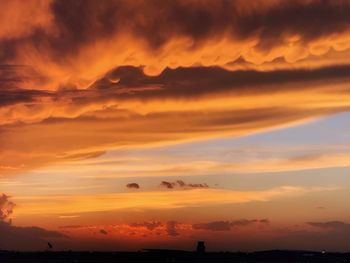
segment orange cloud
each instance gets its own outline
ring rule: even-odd
[[[300,122],[349,109],[349,97],[347,92],[348,66],[310,70],[261,72],[253,71],[229,71],[218,68],[188,68],[165,71],[158,76],[151,77],[144,74],[139,68],[125,67],[115,69],[85,90],[65,89],[54,92],[31,90],[20,90],[10,87],[0,92],[4,95],[0,100],[1,131],[0,174],[16,173],[50,163],[93,157],[111,149],[169,143],[222,136],[238,136]],[[119,79],[113,82],[109,79]]]
[[[330,1],[325,3],[318,1],[295,1],[288,3],[281,1],[258,1],[248,4],[243,1],[174,1],[170,4],[162,1],[135,1],[116,0],[107,2],[89,1],[77,1],[73,3],[62,1],[39,1],[28,3],[16,1],[7,4],[3,9],[3,26],[0,30],[0,44],[5,52],[0,58],[5,63],[28,65],[43,77],[40,81],[27,82],[26,88],[57,90],[63,85],[74,85],[83,89],[113,67],[124,65],[144,66],[145,72],[153,75],[158,74],[167,67],[175,68],[181,66],[186,67],[196,65],[225,67],[239,58],[250,63],[260,65],[280,58],[291,64],[312,56],[321,57],[331,50],[344,51],[350,47],[348,10],[350,5],[343,1]],[[331,65],[337,61],[329,61]]]
[[[87,156],[117,148],[169,143],[222,136],[237,136],[300,122],[349,109],[348,81],[350,37],[348,12],[350,5],[343,1],[294,1],[290,3],[283,1],[257,1],[248,4],[244,1],[174,1],[170,4],[163,1],[135,1],[116,0],[106,2],[92,1],[37,1],[12,1],[4,5],[0,22],[0,81],[1,85],[0,96],[0,175],[24,171],[53,162]]]

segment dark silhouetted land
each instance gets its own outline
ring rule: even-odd
[[[44,262],[83,262],[90,263],[119,262],[121,263],[134,262],[211,262],[220,263],[225,262],[250,263],[266,263],[270,262],[289,263],[311,263],[318,262],[327,263],[350,262],[350,253],[327,253],[304,251],[267,251],[247,253],[237,252],[238,253],[224,252],[213,252],[201,254],[196,252],[179,251],[171,250],[150,250],[141,252],[14,252],[4,251],[0,252],[0,263],[35,262],[39,263]]]

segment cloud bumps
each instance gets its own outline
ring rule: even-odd
[[[135,66],[144,65],[147,72],[158,73],[168,66],[190,66],[196,64],[224,66],[240,57],[249,62],[259,64],[278,58],[282,58],[289,62],[294,62],[313,55],[322,55],[330,49],[343,50],[349,47],[349,42],[346,37],[349,30],[348,12],[350,7],[346,1],[294,1],[286,3],[285,1],[257,1],[248,4],[242,0],[226,1],[185,1],[179,0],[169,3],[159,0],[130,2],[125,0],[115,0],[102,3],[94,0],[69,2],[60,0],[54,1],[37,1],[29,4],[18,1],[5,7],[3,26],[0,30],[0,45],[5,52],[0,57],[3,61],[23,62],[35,66],[38,70],[49,82],[58,84],[58,79],[83,83],[118,65],[131,64]],[[21,16],[21,21],[12,20],[17,11]],[[82,69],[85,61],[91,62],[88,70]],[[45,58],[50,67],[44,67]],[[78,20],[76,13],[80,14]]]

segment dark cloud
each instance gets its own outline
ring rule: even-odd
[[[51,6],[55,29],[53,34],[39,28],[33,31],[31,35],[19,39],[19,43],[13,41],[5,46],[8,48],[7,54],[11,54],[11,47],[18,45],[22,42],[31,41],[38,47],[45,45],[59,55],[67,55],[76,52],[83,45],[101,39],[107,39],[112,36],[127,32],[142,39],[152,49],[158,49],[176,37],[187,37],[193,41],[193,48],[210,38],[216,38],[226,34],[237,39],[246,39],[257,36],[260,40],[259,49],[267,49],[283,41],[283,36],[287,34],[299,34],[304,42],[326,35],[346,31],[349,27],[350,19],[348,15],[350,11],[350,4],[345,1],[336,0],[328,1],[320,1],[316,0],[307,2],[300,0],[286,2],[281,0],[274,3],[267,1],[254,1],[254,4],[248,5],[241,1],[228,1],[224,0],[210,1],[183,1],[179,0],[170,2],[161,0],[141,1],[114,0],[110,1],[78,0],[73,2],[64,0],[55,0]]]
[[[269,224],[269,220],[267,219],[256,219],[252,220],[242,219],[241,220],[229,221],[215,221],[207,223],[192,224],[192,228],[195,230],[201,230],[220,231],[229,231],[233,228],[236,227],[245,226],[253,224]]]
[[[279,237],[270,240],[266,240],[266,242],[269,242],[271,247],[274,246],[274,248],[278,247],[282,249],[324,250],[325,249],[329,251],[349,251],[350,233],[350,224],[342,221],[333,220],[331,221],[324,221],[306,222],[306,224],[315,228],[312,231],[304,230],[298,227],[297,229],[291,227],[287,229],[278,229]]]
[[[208,188],[209,186],[205,183],[201,184],[197,183],[191,184],[193,183],[188,184],[181,180],[178,180],[174,182],[162,181],[160,185],[162,187],[164,187],[169,189],[178,188]]]
[[[228,221],[216,221],[208,223],[193,224],[192,227],[193,229],[198,230],[203,230],[220,231],[227,231],[231,230],[231,223]]]
[[[133,223],[129,224],[130,227],[139,228],[145,228],[150,231],[152,231],[156,230],[160,228],[165,228],[166,234],[174,237],[179,235],[177,227],[178,227],[179,223],[175,221],[169,221],[165,223],[163,223],[159,221],[148,221],[150,222],[144,221],[146,222],[137,223]]]
[[[71,154],[62,156],[62,158],[66,159],[75,160],[85,160],[95,158],[102,156],[102,155],[106,153],[103,151],[99,151],[95,152],[89,152],[85,153]]]
[[[149,76],[145,75],[141,68],[127,66],[119,67],[112,71],[106,74],[106,76],[97,81],[86,90],[78,90],[73,87],[68,89],[61,89],[55,92],[49,92],[16,88],[4,88],[0,89],[1,95],[0,105],[4,106],[21,102],[39,102],[42,97],[50,98],[54,101],[70,101],[82,105],[99,101],[103,102],[113,98],[118,99],[136,98],[147,99],[162,97],[190,97],[226,91],[230,91],[239,93],[256,92],[258,88],[259,93],[275,91],[282,91],[286,88],[279,85],[289,83],[293,84],[316,81],[328,81],[338,79],[349,79],[350,65],[344,65],[342,66],[336,66],[320,68],[312,70],[279,70],[264,72],[249,70],[231,71],[217,67],[194,67],[171,69],[167,69],[157,76]],[[117,83],[110,82],[111,79],[120,79]],[[296,85],[293,88],[305,88],[305,85],[300,86]]]
[[[9,223],[4,222],[0,222],[0,230],[1,234],[0,237],[0,245],[2,249],[6,249],[33,250],[33,249],[38,250],[46,248],[48,239],[68,238],[67,236],[59,232],[55,231],[51,231],[38,227],[32,226],[34,227],[22,227],[14,226]]]
[[[132,189],[139,189],[140,188],[139,184],[135,183],[128,183],[126,186],[127,188]]]
[[[166,224],[166,231],[169,236],[173,236],[174,237],[179,235],[177,228],[178,224],[176,221],[168,221]]]
[[[107,90],[111,88],[116,92],[121,89],[134,88],[132,92],[125,92],[118,96],[125,97],[133,97],[141,96],[145,99],[155,97],[189,97],[221,92],[225,91],[246,92],[256,92],[258,88],[260,93],[284,89],[280,84],[295,83],[295,84],[310,81],[323,81],[335,79],[349,79],[350,65],[319,68],[312,70],[297,69],[295,70],[279,70],[263,72],[252,70],[243,70],[231,71],[217,67],[192,67],[172,69],[167,69],[157,76],[148,76],[144,74],[141,68],[129,67],[120,67],[110,72],[103,78],[91,86],[91,88]],[[111,83],[110,78],[119,79],[119,83]],[[154,87],[151,89],[141,89],[145,87]],[[305,88],[305,84],[304,86],[299,88]],[[293,87],[298,89],[298,86]]]
[[[15,204],[10,201],[8,196],[3,193],[0,197],[0,247],[3,249],[38,249],[45,248],[47,244],[47,239],[56,238],[68,238],[67,236],[59,232],[54,231],[50,231],[42,228],[33,226],[31,227],[23,227],[13,226],[11,221],[7,219],[12,214]]]
[[[350,231],[350,224],[346,223],[342,221],[328,221],[326,222],[307,222],[307,224],[308,224],[315,227],[327,229],[344,230]]]
[[[208,188],[209,187],[206,183],[200,184],[197,183],[193,184],[187,184],[188,187],[193,188]]]
[[[20,65],[0,64],[0,107],[11,105],[19,103],[26,103],[30,106],[30,103],[40,102],[40,100],[45,98],[50,99],[52,95],[51,93],[47,91],[33,90],[29,89],[32,87],[27,86],[27,82],[35,81],[39,83],[46,81],[40,77],[31,67]]]
[[[52,92],[12,88],[8,89],[4,88],[0,89],[0,107],[9,106],[24,102],[28,116],[16,115],[4,115],[4,122],[18,122],[22,117],[24,122],[28,119],[33,122],[30,112],[37,117],[33,120],[40,121],[47,119],[59,120],[65,118],[69,119],[78,117],[91,111],[90,106],[94,107],[96,114],[101,111],[106,115],[109,103],[116,106],[127,101],[136,99],[142,101],[157,99],[193,98],[213,94],[219,95],[223,92],[230,92],[230,96],[251,95],[288,92],[294,90],[313,90],[328,82],[338,83],[349,79],[350,65],[343,65],[307,70],[279,70],[264,72],[251,70],[241,71],[231,71],[217,67],[195,67],[171,69],[167,69],[157,76],[147,76],[140,68],[132,67],[119,67],[104,76],[93,84],[88,89],[82,90],[72,87]],[[118,108],[121,116],[132,113]],[[349,88],[343,87],[341,91],[333,92],[348,92]],[[235,118],[245,119],[241,114],[235,114]],[[113,83],[110,79],[119,79],[118,83]],[[60,109],[53,112],[51,106]],[[73,115],[70,106],[75,110]],[[113,108],[115,115],[117,109]],[[42,103],[45,98],[46,104]]]
[[[163,223],[162,223],[158,221],[149,221],[151,222],[134,223],[129,224],[129,226],[139,228],[139,227],[148,229],[148,230],[152,231],[157,228],[163,226]]]
[[[104,229],[100,229],[99,233],[104,235],[108,235],[108,232],[105,230]]]
[[[171,183],[166,181],[162,181],[160,185],[163,187],[170,189],[173,189],[174,187],[174,183]]]
[[[261,72],[252,70],[238,71],[231,71],[217,67],[195,67],[171,69],[167,69],[157,76],[149,76],[145,75],[142,69],[130,66],[117,68],[93,84],[86,90],[79,90],[74,88],[66,89],[62,89],[55,92],[48,92],[32,90],[12,89],[0,89],[0,106],[10,105],[21,102],[25,102],[40,103],[40,99],[44,97],[49,99],[53,102],[64,102],[70,101],[77,106],[82,106],[96,103],[97,102],[104,103],[112,99],[117,100],[133,99],[137,98],[143,100],[159,98],[196,97],[209,94],[217,94],[221,92],[232,92],[238,95],[242,94],[272,92],[281,92],[296,89],[314,88],[313,83],[316,85],[319,81],[344,80],[349,79],[350,67],[349,65],[319,68],[312,70],[278,70],[266,72]],[[117,83],[110,82],[111,79],[120,79]],[[290,83],[293,87],[285,86]]]
[[[41,99],[39,98],[48,97],[50,96],[45,92],[38,91],[34,90],[14,89],[7,89],[7,90],[3,88],[4,89],[0,89],[0,107],[20,103],[27,103],[29,109],[31,103],[36,103]]]

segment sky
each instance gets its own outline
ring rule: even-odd
[[[350,251],[350,93],[350,2],[339,0],[259,0],[255,1],[235,0],[134,0],[74,0],[0,0],[0,156],[0,250],[43,251],[51,242],[56,250],[135,251],[146,248],[160,248],[194,250],[197,240],[205,240],[208,251],[250,251],[270,249],[288,249]]]

